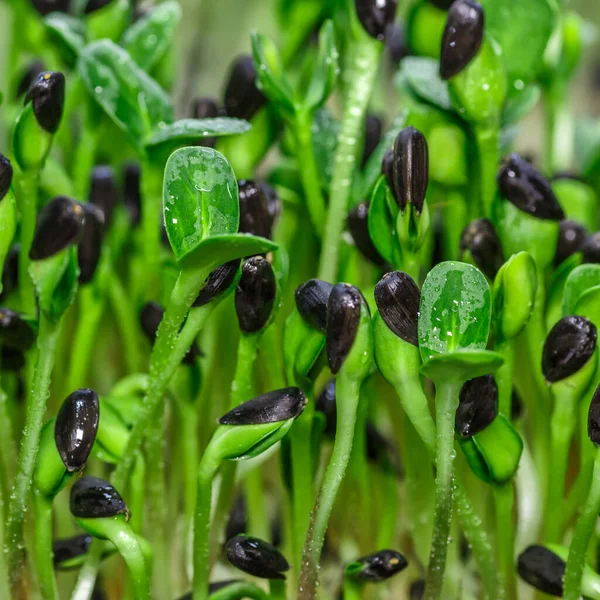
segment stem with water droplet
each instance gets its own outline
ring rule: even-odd
[[[438,600],[441,596],[449,538],[453,504],[453,466],[455,454],[454,445],[454,437],[455,415],[459,401],[458,397],[461,385],[461,381],[438,381],[436,385],[436,419],[437,435],[436,458],[436,503],[433,536],[429,562],[426,578],[425,600]]]

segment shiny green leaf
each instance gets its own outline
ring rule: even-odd
[[[397,83],[402,85],[405,80],[411,91],[419,98],[443,110],[448,111],[453,110],[453,106],[448,89],[448,83],[440,78],[439,73],[439,61],[435,59],[431,58],[416,56],[410,56],[402,60],[401,64],[401,68],[397,76]]]
[[[418,328],[420,353],[425,362],[433,356],[461,350],[483,350],[486,346],[490,329],[491,313],[491,291],[485,276],[476,268],[465,263],[449,261],[440,263],[429,272],[422,287]]]
[[[325,345],[325,334],[309,326],[301,316],[296,308],[290,315],[286,321],[284,337],[284,362],[288,376],[288,381],[293,382],[307,377],[309,372],[317,360]]]
[[[469,350],[456,350],[442,354],[433,355],[421,366],[421,373],[433,381],[456,381],[463,382],[470,379],[495,372],[504,362],[502,355],[491,351],[480,349],[471,349]]]
[[[5,260],[8,252],[12,244],[17,228],[17,212],[15,196],[11,188],[0,202],[0,272],[2,272]],[[2,282],[0,277],[0,294],[2,291]]]
[[[74,64],[77,58],[83,50],[86,42],[85,35],[85,27],[81,20],[61,12],[53,12],[44,17],[44,23],[48,31],[49,37],[58,47],[60,53],[64,60],[69,64]]]
[[[382,175],[374,189],[369,208],[368,219],[368,227],[370,236],[379,254],[392,265],[397,266],[401,265],[401,250],[395,227],[395,219],[397,215],[392,215],[390,209],[394,201],[388,200],[387,196],[392,196],[384,177]]]
[[[503,124],[506,126],[517,123],[527,116],[533,110],[540,100],[541,94],[541,89],[539,85],[533,83],[526,86],[520,91],[513,88],[509,94],[503,113],[502,118]]]
[[[172,1],[167,1],[153,8],[129,27],[123,36],[121,44],[127,51],[133,60],[144,70],[148,73],[159,62],[173,43],[177,27],[181,18],[181,8],[178,2]]]
[[[563,294],[562,308],[563,316],[575,315],[575,308],[579,300],[586,291],[596,286],[600,285],[600,265],[594,264],[584,264],[575,268],[569,275],[566,281]]]
[[[597,285],[584,292],[579,298],[574,309],[574,314],[585,317],[592,321],[597,328],[600,328],[600,285]]]
[[[78,71],[88,91],[120,129],[128,135],[133,145],[142,153],[145,139],[161,124],[170,123],[173,119],[172,108],[168,96],[160,86],[136,64],[125,50],[108,40],[102,40],[88,45],[83,51],[77,64]]]
[[[303,103],[305,109],[312,111],[322,106],[329,96],[335,86],[339,72],[339,66],[338,61],[339,57],[335,42],[334,30],[332,20],[327,20],[321,28],[319,35],[319,50],[311,81]]]

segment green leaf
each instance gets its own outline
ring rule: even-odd
[[[127,29],[121,41],[121,45],[125,48],[135,62],[146,72],[150,72],[173,44],[177,27],[181,18],[181,8],[178,2],[172,1],[167,1],[155,7],[134,23]]]
[[[184,268],[215,268],[234,259],[272,252],[278,249],[279,245],[268,239],[243,233],[236,233],[232,234],[214,235],[203,240],[193,252],[183,258],[179,264]]]
[[[575,268],[581,264],[581,253],[577,253],[569,257],[558,266],[553,272],[547,292],[546,325],[548,331],[562,318],[562,300],[564,288],[567,279],[569,275]]]
[[[600,285],[600,265],[594,264],[584,264],[573,269],[567,278],[564,289],[562,307],[563,316],[575,315],[575,309],[579,300],[586,291],[596,286]]]
[[[504,126],[508,126],[519,122],[533,110],[540,100],[541,94],[541,89],[539,85],[532,83],[523,88],[520,92],[513,87],[510,92],[504,109],[502,119]]]
[[[600,328],[600,285],[591,288],[584,292],[579,298],[574,309],[574,314],[585,317],[592,321],[597,328]]]
[[[293,115],[295,111],[294,100],[294,92],[285,74],[282,59],[276,46],[268,37],[257,33],[252,33],[252,52],[257,74],[257,86],[269,100],[279,105],[280,109]]]
[[[195,143],[205,138],[218,137],[241,134],[251,130],[251,124],[241,119],[221,117],[222,118],[190,119],[192,118],[178,120],[173,123],[160,126],[151,133],[145,143],[146,148],[154,155],[165,156],[165,160],[178,147]]]
[[[448,89],[448,85],[446,81],[442,80],[439,75],[439,61],[432,58],[411,56],[403,59],[401,63],[401,67],[396,79],[397,85],[402,85],[405,80],[411,91],[419,98],[445,111],[453,111],[453,106]]]
[[[490,329],[491,313],[491,294],[489,285],[484,275],[476,268],[465,263],[449,261],[440,263],[429,272],[422,287],[418,328],[420,352],[424,363],[435,355],[464,350],[483,350],[486,346]]]
[[[81,20],[64,13],[53,12],[44,17],[44,23],[48,31],[48,35],[58,47],[60,53],[68,64],[74,64],[77,58],[83,50],[86,42],[85,35],[85,26]]]
[[[401,264],[401,250],[395,228],[395,223],[396,215],[391,214],[390,207],[394,201],[386,197],[391,195],[384,176],[381,176],[374,189],[369,208],[368,217],[368,227],[370,236],[379,254],[392,265],[397,266]]]
[[[560,179],[552,182],[552,188],[567,218],[578,222],[588,229],[588,231],[594,231],[596,228],[598,209],[598,199],[596,193],[592,187],[581,181],[570,179]]]
[[[339,57],[335,42],[334,28],[332,20],[327,20],[322,27],[319,34],[319,49],[316,64],[313,69],[313,75],[305,98],[303,103],[306,110],[313,111],[323,105],[334,88],[339,74]]]
[[[292,382],[306,378],[325,346],[325,334],[309,326],[300,315],[296,308],[286,320],[284,338],[284,362],[289,381]]]
[[[459,439],[459,443],[474,474],[486,483],[502,484],[512,479],[518,468],[523,449],[523,439],[503,414],[498,414],[491,424],[471,438],[465,439]]]
[[[75,246],[71,246],[47,259],[36,261],[32,261],[29,270],[36,292],[40,309],[49,321],[55,323],[61,318],[72,303],[77,292],[79,271],[77,260],[77,250]]]
[[[512,81],[520,79],[526,82],[534,79],[543,67],[544,52],[554,29],[557,18],[556,6],[554,0],[524,0],[514,3],[500,2],[496,0],[481,0],[485,12],[486,32],[494,38],[500,45],[503,52],[505,65]]]
[[[7,254],[12,244],[17,228],[17,213],[15,196],[11,188],[0,202],[0,272],[2,272]],[[2,282],[0,277],[0,294],[2,291]]]
[[[165,228],[175,256],[179,261],[196,249],[202,241],[213,235],[236,233],[239,223],[239,205],[237,181],[231,167],[223,155],[211,148],[199,147],[185,147],[174,152],[166,163],[163,186],[163,204]]]
[[[435,382],[440,381],[457,381],[461,383],[470,379],[495,372],[504,362],[502,355],[491,351],[480,349],[471,349],[469,350],[457,350],[441,354],[433,355],[421,366],[421,373],[428,378]]]
[[[89,40],[100,40],[105,39],[117,42],[121,37],[131,19],[133,7],[132,3],[128,0],[112,0],[100,8],[90,13],[83,15],[86,25]]]
[[[338,136],[341,128],[339,121],[335,119],[331,112],[326,106],[315,112],[312,128],[313,138],[313,148],[322,186],[328,192],[334,169],[335,152],[337,147]]]
[[[159,125],[172,122],[173,116],[170,101],[165,91],[135,63],[126,51],[109,40],[102,40],[88,45],[83,51],[77,64],[78,71],[88,91],[120,129],[128,135],[133,145],[142,153],[144,147],[144,141]]]
[[[525,251],[512,256],[500,269],[494,281],[494,308],[496,323],[496,334],[505,339],[514,339],[525,328],[531,316],[534,306],[538,282],[535,264],[530,254]]]

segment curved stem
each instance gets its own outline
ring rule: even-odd
[[[208,596],[210,561],[210,520],[212,500],[212,483],[217,468],[204,466],[201,461],[198,476],[194,525],[194,566],[193,589],[193,600],[207,600]]]
[[[442,590],[447,552],[448,548],[453,502],[453,465],[455,453],[454,448],[454,427],[455,415],[458,404],[459,382],[437,382],[436,387],[436,419],[437,437],[436,460],[436,503],[432,543],[428,568],[426,578],[425,600],[439,600]]]
[[[514,524],[513,512],[514,502],[514,492],[512,480],[506,483],[499,485],[493,487],[496,512],[496,524],[497,542],[501,573],[504,581],[504,585],[506,592],[506,596],[508,600],[516,600],[517,596],[515,570],[514,563]]]
[[[38,452],[40,435],[47,402],[50,392],[51,375],[55,360],[55,351],[62,322],[50,323],[41,312],[37,344],[38,350],[31,393],[28,398],[27,417],[22,439],[17,470],[11,495],[7,521],[7,535],[5,541],[5,550],[8,555],[8,562],[13,590],[17,589],[22,575],[23,545],[23,527],[34,467]]]
[[[332,282],[337,282],[340,240],[346,219],[350,194],[354,173],[357,167],[357,157],[360,147],[360,142],[363,131],[365,115],[378,69],[379,60],[383,45],[375,40],[366,38],[355,44],[352,54],[349,58],[348,71],[345,80],[353,82],[347,92],[339,137],[335,155],[334,168],[330,190],[330,197],[319,266],[318,278]]]
[[[312,525],[309,529],[305,543],[298,592],[298,600],[315,600],[318,581],[318,575],[320,558],[329,519],[350,458],[352,447],[359,401],[359,396],[361,382],[349,378],[342,369],[336,378],[337,418],[336,435],[332,454],[325,475],[319,496],[314,507],[312,517]]]
[[[19,282],[20,298],[22,311],[31,315],[35,314],[36,307],[33,284],[29,274],[30,259],[29,255],[35,231],[39,180],[39,171],[22,171],[19,178],[19,192],[17,196],[18,207],[20,216]]]
[[[576,411],[577,405],[574,398],[556,397],[550,425],[551,431],[550,461],[549,476],[547,480],[546,503],[547,512],[544,521],[544,534],[543,538],[546,543],[559,543],[562,522],[561,517],[562,513],[570,446],[576,425]]]
[[[578,600],[581,595],[582,580],[588,546],[594,531],[600,507],[600,451],[597,448],[591,487],[585,504],[576,525],[574,535],[570,546],[564,579],[564,586],[563,599],[568,600]]]
[[[314,153],[312,127],[312,113],[302,112],[296,115],[295,126],[295,135],[297,143],[297,150],[296,154],[300,167],[300,171],[306,204],[315,233],[321,238],[325,219],[325,202],[321,186],[321,180]]]
[[[52,499],[43,496],[36,490],[34,497],[35,525],[35,542],[37,576],[41,594],[44,600],[56,600],[58,597],[53,561],[52,518]]]

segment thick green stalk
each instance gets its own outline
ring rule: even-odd
[[[286,600],[287,597],[286,592],[286,580],[270,580],[269,584],[270,588],[270,596],[271,600]]]
[[[364,586],[359,582],[353,579],[346,577],[345,576],[343,586],[343,600],[362,600],[363,596],[363,590]]]
[[[517,600],[517,596],[514,555],[514,529],[515,525],[513,516],[514,496],[513,483],[510,481],[504,484],[496,485],[493,488],[496,512],[496,523],[497,543],[501,574],[504,582],[507,600]]]
[[[514,340],[497,340],[494,350],[503,356],[504,362],[496,372],[494,377],[498,387],[498,411],[510,420],[512,415],[512,404],[513,382],[514,365],[515,355]]]
[[[58,598],[58,594],[54,570],[53,558],[52,511],[52,499],[41,495],[37,490],[34,495],[35,529],[36,573],[42,597],[45,600],[54,600]]]
[[[321,238],[325,221],[326,209],[325,202],[321,186],[321,180],[314,152],[312,128],[312,113],[302,112],[296,115],[295,132],[297,147],[296,155],[298,160],[306,204],[315,233]]]
[[[497,187],[496,180],[499,163],[499,132],[497,126],[485,127],[487,128],[476,127],[475,131],[478,153],[480,185],[481,211],[489,219],[492,215],[492,207],[496,193]]]
[[[36,223],[38,191],[39,183],[39,171],[21,171],[19,179],[19,191],[17,198],[20,220],[19,280],[19,285],[21,305],[21,311],[31,315],[35,314],[36,309],[33,285],[29,272],[30,259],[29,254],[33,240]]]
[[[212,499],[212,484],[217,468],[213,465],[206,467],[201,463],[197,483],[196,505],[194,523],[194,557],[193,600],[207,600],[208,596],[209,573],[210,569],[210,522]]]
[[[363,132],[365,115],[378,69],[382,46],[380,42],[366,37],[354,45],[348,64],[345,80],[353,82],[347,92],[339,137],[334,160],[334,170],[331,183],[329,203],[319,266],[318,278],[336,283],[338,274],[339,252],[340,241],[347,215],[350,194],[354,173],[357,168],[357,159]]]
[[[559,543],[562,523],[561,517],[563,506],[570,446],[576,426],[576,398],[562,397],[556,397],[551,422],[550,468],[547,482],[546,501],[545,505],[547,510],[544,522],[544,533],[543,538],[546,543]]]
[[[235,376],[231,388],[231,398],[230,407],[233,408],[255,396],[255,364],[260,340],[262,336],[262,332],[251,334],[246,334],[242,333],[239,340]]]
[[[0,598],[10,598],[9,573],[7,566],[6,555],[5,551],[0,551]],[[5,537],[4,514],[5,505],[4,492],[0,485],[0,544],[2,544],[2,550],[5,546]]]
[[[146,463],[142,454],[140,453],[135,463],[130,480],[128,504],[131,512],[131,517],[129,523],[131,527],[136,534],[142,534],[144,511],[144,506],[146,494],[145,484],[146,480]]]
[[[453,466],[455,454],[454,445],[454,423],[456,410],[458,406],[458,394],[460,390],[460,382],[437,382],[436,387],[436,419],[437,437],[436,460],[436,503],[432,543],[428,568],[426,578],[425,600],[440,600],[444,578],[444,572],[448,547],[453,504]]]
[[[250,470],[246,475],[244,482],[248,522],[248,534],[255,537],[266,540],[271,540],[271,531],[267,511],[263,482],[263,475],[260,463]]]
[[[586,562],[586,556],[589,543],[594,531],[600,509],[600,452],[597,448],[591,485],[587,499],[578,520],[570,547],[564,579],[564,588],[563,599],[568,600],[580,600],[583,572]]]
[[[336,435],[332,454],[325,475],[322,486],[313,511],[312,527],[309,529],[305,543],[298,592],[298,600],[315,600],[317,591],[319,564],[326,531],[336,498],[345,474],[351,454],[360,394],[360,382],[350,379],[342,370],[338,375],[336,380],[337,412],[337,422]]]
[[[10,500],[7,522],[7,533],[5,541],[5,550],[8,556],[9,571],[13,590],[18,590],[23,566],[23,528],[34,468],[39,446],[40,434],[46,409],[46,403],[50,393],[51,375],[55,360],[55,351],[60,329],[61,322],[51,323],[40,313],[39,331],[37,342],[38,350],[31,392],[28,396],[27,419],[23,433],[16,474]]]

